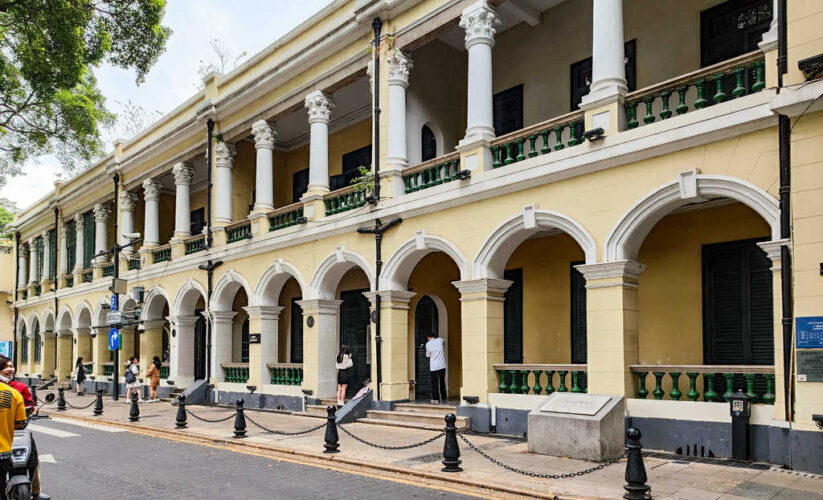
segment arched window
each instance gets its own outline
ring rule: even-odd
[[[249,320],[247,317],[242,324],[241,333],[241,363],[249,363]]]
[[[26,330],[24,325],[22,330],[22,334],[20,344],[20,363],[24,363],[28,362],[28,339]]]
[[[41,360],[41,351],[42,341],[40,331],[39,324],[35,326],[34,333],[34,362],[38,364]]]
[[[425,345],[428,340],[428,336],[431,335],[435,337],[439,336],[438,328],[439,324],[437,307],[433,299],[427,295],[420,299],[415,310],[415,343],[417,347],[415,359],[415,394],[418,399],[431,399],[431,379],[429,359],[426,355]]]
[[[422,161],[426,161],[436,157],[436,139],[434,133],[427,125],[423,125],[421,134],[422,138]]]

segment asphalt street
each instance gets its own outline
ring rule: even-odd
[[[134,434],[119,428],[59,420],[38,420],[30,425],[40,454],[43,491],[55,499],[134,499],[145,498],[168,499],[287,499],[292,500],[314,498],[357,499],[415,498],[423,499],[474,498],[427,488],[245,454],[223,449]]]

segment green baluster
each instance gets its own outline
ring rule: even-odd
[[[552,394],[555,390],[555,389],[553,385],[553,380],[554,370],[546,370],[545,372],[547,375],[547,379],[546,394],[548,395]]]
[[[641,372],[636,372],[638,379],[638,389],[636,394],[638,398],[642,399],[646,399],[647,395],[648,395],[648,391],[645,386],[645,380],[648,372],[643,371]]]
[[[676,113],[679,115],[685,114],[688,110],[688,107],[685,102],[687,92],[688,88],[687,86],[682,86],[677,88],[678,96],[678,104],[675,109]]]
[[[578,383],[579,379],[579,371],[573,371],[571,372],[572,380],[572,385],[571,392],[574,393],[579,393],[583,392]]]
[[[751,88],[752,93],[760,92],[764,87],[765,89],[764,72],[765,61],[759,61],[754,64],[756,78],[754,83]]]
[[[502,164],[500,161],[499,153],[501,148],[500,146],[491,146],[491,150],[493,157],[493,162],[492,166],[493,168],[497,168],[501,166]]]
[[[746,380],[746,387],[747,385],[746,393],[751,399],[753,404],[758,398],[754,391],[755,375],[757,374],[751,373],[747,373],[743,375]]]
[[[664,393],[661,386],[662,384],[662,379],[664,375],[664,372],[652,372],[655,377],[655,387],[652,393],[656,400],[662,400]]]
[[[450,175],[452,179],[452,180],[456,178],[456,175],[459,170],[460,164],[460,160],[456,159],[451,161],[452,170]]]
[[[581,141],[577,137],[577,122],[569,124],[569,129],[570,133],[569,135],[568,146],[571,147],[578,145]]]
[[[520,394],[528,394],[530,389],[528,382],[528,376],[530,372],[529,370],[520,370],[521,378]]]
[[[520,138],[516,140],[518,154],[515,158],[515,161],[518,162],[524,160],[526,157],[524,153],[524,148],[525,138]]]
[[[668,90],[661,92],[660,96],[662,100],[663,108],[660,114],[661,121],[669,118],[672,116],[672,112],[669,108],[669,100],[672,93]]]
[[[566,386],[566,382],[565,378],[566,378],[567,371],[562,371],[558,370],[557,372],[559,376],[559,386],[557,390],[559,392],[568,392],[568,390]]]
[[[745,68],[743,67],[738,67],[735,71],[736,82],[736,86],[733,90],[732,93],[735,98],[741,97],[746,94],[746,89],[743,83],[743,79]]]
[[[517,384],[516,379],[516,375],[517,371],[515,370],[508,370],[508,372],[511,378],[510,391],[510,393],[519,394],[520,392],[520,385]]]
[[[629,119],[627,122],[627,128],[631,129],[635,128],[639,126],[639,122],[637,121],[636,114],[637,102],[626,102],[625,106]]]
[[[678,387],[679,381],[680,372],[670,372],[669,374],[671,378],[672,382],[672,389],[670,392],[670,396],[671,400],[680,400],[682,394]]]
[[[699,373],[693,372],[687,372],[687,376],[689,377],[689,390],[687,394],[687,398],[691,401],[697,401],[699,397],[699,393],[696,389],[696,380]]]
[[[505,370],[500,370],[498,369],[497,371],[500,378],[500,382],[498,388],[499,393],[507,393],[508,391],[508,386],[505,380]]]
[[[302,384],[303,376],[303,370],[302,368],[298,368],[298,385]]]
[[[711,402],[715,402],[720,397],[714,389],[715,375],[714,373],[704,373],[703,376],[704,384],[706,387],[704,394],[704,401]]]
[[[515,161],[512,155],[512,149],[514,145],[515,144],[511,142],[506,144],[505,143],[506,152],[506,156],[503,162],[505,164],[503,165],[508,165],[515,162],[513,161]]]
[[[550,130],[546,129],[540,133],[542,140],[543,147],[540,152],[542,154],[546,154],[552,151],[551,147],[549,143],[549,136]]]
[[[562,133],[565,126],[561,125],[560,126],[556,126],[553,130],[555,134],[555,138],[556,142],[554,148],[555,151],[562,150],[564,146],[562,142]]]
[[[724,373],[723,375],[726,380],[726,391],[723,395],[723,399],[728,402],[730,397],[732,397],[733,393],[733,389],[734,373]]]
[[[694,104],[695,109],[700,109],[705,108],[708,103],[704,97],[705,89],[705,80],[702,79],[695,82],[695,86],[697,91],[697,97]]]
[[[774,405],[775,401],[775,395],[774,391],[775,381],[775,374],[765,374],[764,377],[766,381],[766,391],[762,398],[764,403],[770,405]]]
[[[533,370],[532,373],[533,373],[535,378],[534,385],[532,389],[534,394],[536,395],[540,395],[542,390],[542,388],[540,384],[540,379],[542,372],[541,370]]]
[[[716,103],[721,103],[726,99],[727,95],[723,92],[722,87],[722,78],[725,76],[724,73],[719,73],[713,77],[716,84],[716,92],[712,100]]]
[[[528,136],[529,146],[529,151],[528,156],[529,158],[536,157],[538,154],[536,146],[537,135],[533,134],[533,135]]]
[[[270,369],[270,384],[274,385],[275,383],[276,385],[275,378],[275,373],[274,369]]]
[[[642,100],[644,101],[646,107],[645,111],[645,115],[643,119],[644,123],[647,124],[654,123],[655,119],[652,109],[653,104],[654,100],[654,96],[648,96]]]

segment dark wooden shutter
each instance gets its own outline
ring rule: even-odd
[[[367,331],[370,320],[369,300],[362,294],[368,290],[342,291],[340,295],[342,300],[340,319],[340,343],[345,344],[351,348],[354,365],[352,369],[353,377],[347,391],[347,395],[353,395],[361,388],[364,380],[370,377],[370,361],[367,355],[368,351],[367,344]]]
[[[570,263],[570,306],[571,319],[570,323],[571,329],[571,363],[578,364],[583,364],[587,363],[587,319],[585,278],[574,266],[585,263],[582,261]]]
[[[342,168],[343,184],[341,187],[349,186],[355,178],[359,176],[358,166],[363,166],[370,168],[372,161],[372,151],[371,144],[362,148],[347,153],[342,156]]]
[[[91,263],[95,252],[95,220],[93,212],[88,212],[82,216],[84,222],[83,233],[83,268],[87,269],[91,267]]]
[[[307,191],[309,180],[309,169],[308,168],[297,171],[293,175],[293,203],[297,203],[305,192]]]
[[[504,271],[504,279],[509,280],[513,282],[504,295],[504,363],[523,363],[523,298],[522,269],[512,269]]]
[[[731,0],[701,12],[701,66],[705,67],[756,50],[763,34],[768,30],[772,17],[772,0]]]
[[[48,258],[50,263],[49,268],[49,274],[48,278],[52,280],[56,279],[57,261],[57,235],[56,230],[49,230],[48,235],[50,246],[50,250]]]
[[[421,158],[424,162],[436,157],[436,139],[433,132],[427,125],[423,125],[421,132]]]
[[[206,358],[206,339],[207,329],[206,320],[202,315],[202,310],[195,310],[196,319],[194,327],[194,374],[195,380],[200,380],[205,379],[207,359]]]
[[[301,306],[297,303],[302,297],[297,297],[292,299],[291,306],[290,351],[290,363],[303,363],[303,315]]]
[[[41,342],[40,327],[38,322],[34,329],[34,362],[36,363],[41,361]]]
[[[76,263],[76,224],[74,220],[70,220],[65,226],[66,230],[66,236],[67,268],[66,272],[71,275]]]
[[[247,317],[243,322],[241,328],[241,363],[249,363],[249,320]]]
[[[523,128],[523,84],[519,85],[497,93],[493,97],[493,122],[496,136],[503,135]]]
[[[196,235],[201,234],[205,225],[205,211],[204,207],[202,207],[197,209],[190,212],[190,231],[192,235]]]
[[[570,111],[577,111],[582,100],[582,97],[586,95],[590,92],[590,86],[592,78],[592,68],[593,62],[592,57],[573,63],[570,68]],[[625,67],[625,73],[628,90],[632,91],[636,90],[636,39],[625,42],[624,51],[626,60]]]
[[[20,363],[28,362],[28,339],[26,330],[25,325],[22,329],[19,351],[20,349]]]
[[[415,365],[415,383],[416,381],[415,393],[418,398],[426,398],[431,396],[431,376],[429,359],[426,355],[425,345],[428,340],[428,335],[438,336],[438,314],[435,302],[428,296],[424,296],[418,303],[415,310],[415,344],[416,348]]]

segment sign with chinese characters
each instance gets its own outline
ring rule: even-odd
[[[572,393],[557,393],[554,397],[549,399],[539,410],[543,412],[560,413],[593,416],[610,401],[610,396]]]
[[[820,316],[816,317],[796,317],[796,346],[798,349],[823,348],[823,317]]]
[[[797,382],[823,382],[823,350],[798,350],[796,353],[797,367]]]
[[[250,333],[248,337],[248,343],[251,344],[260,344],[261,342],[261,334],[259,333]]]

